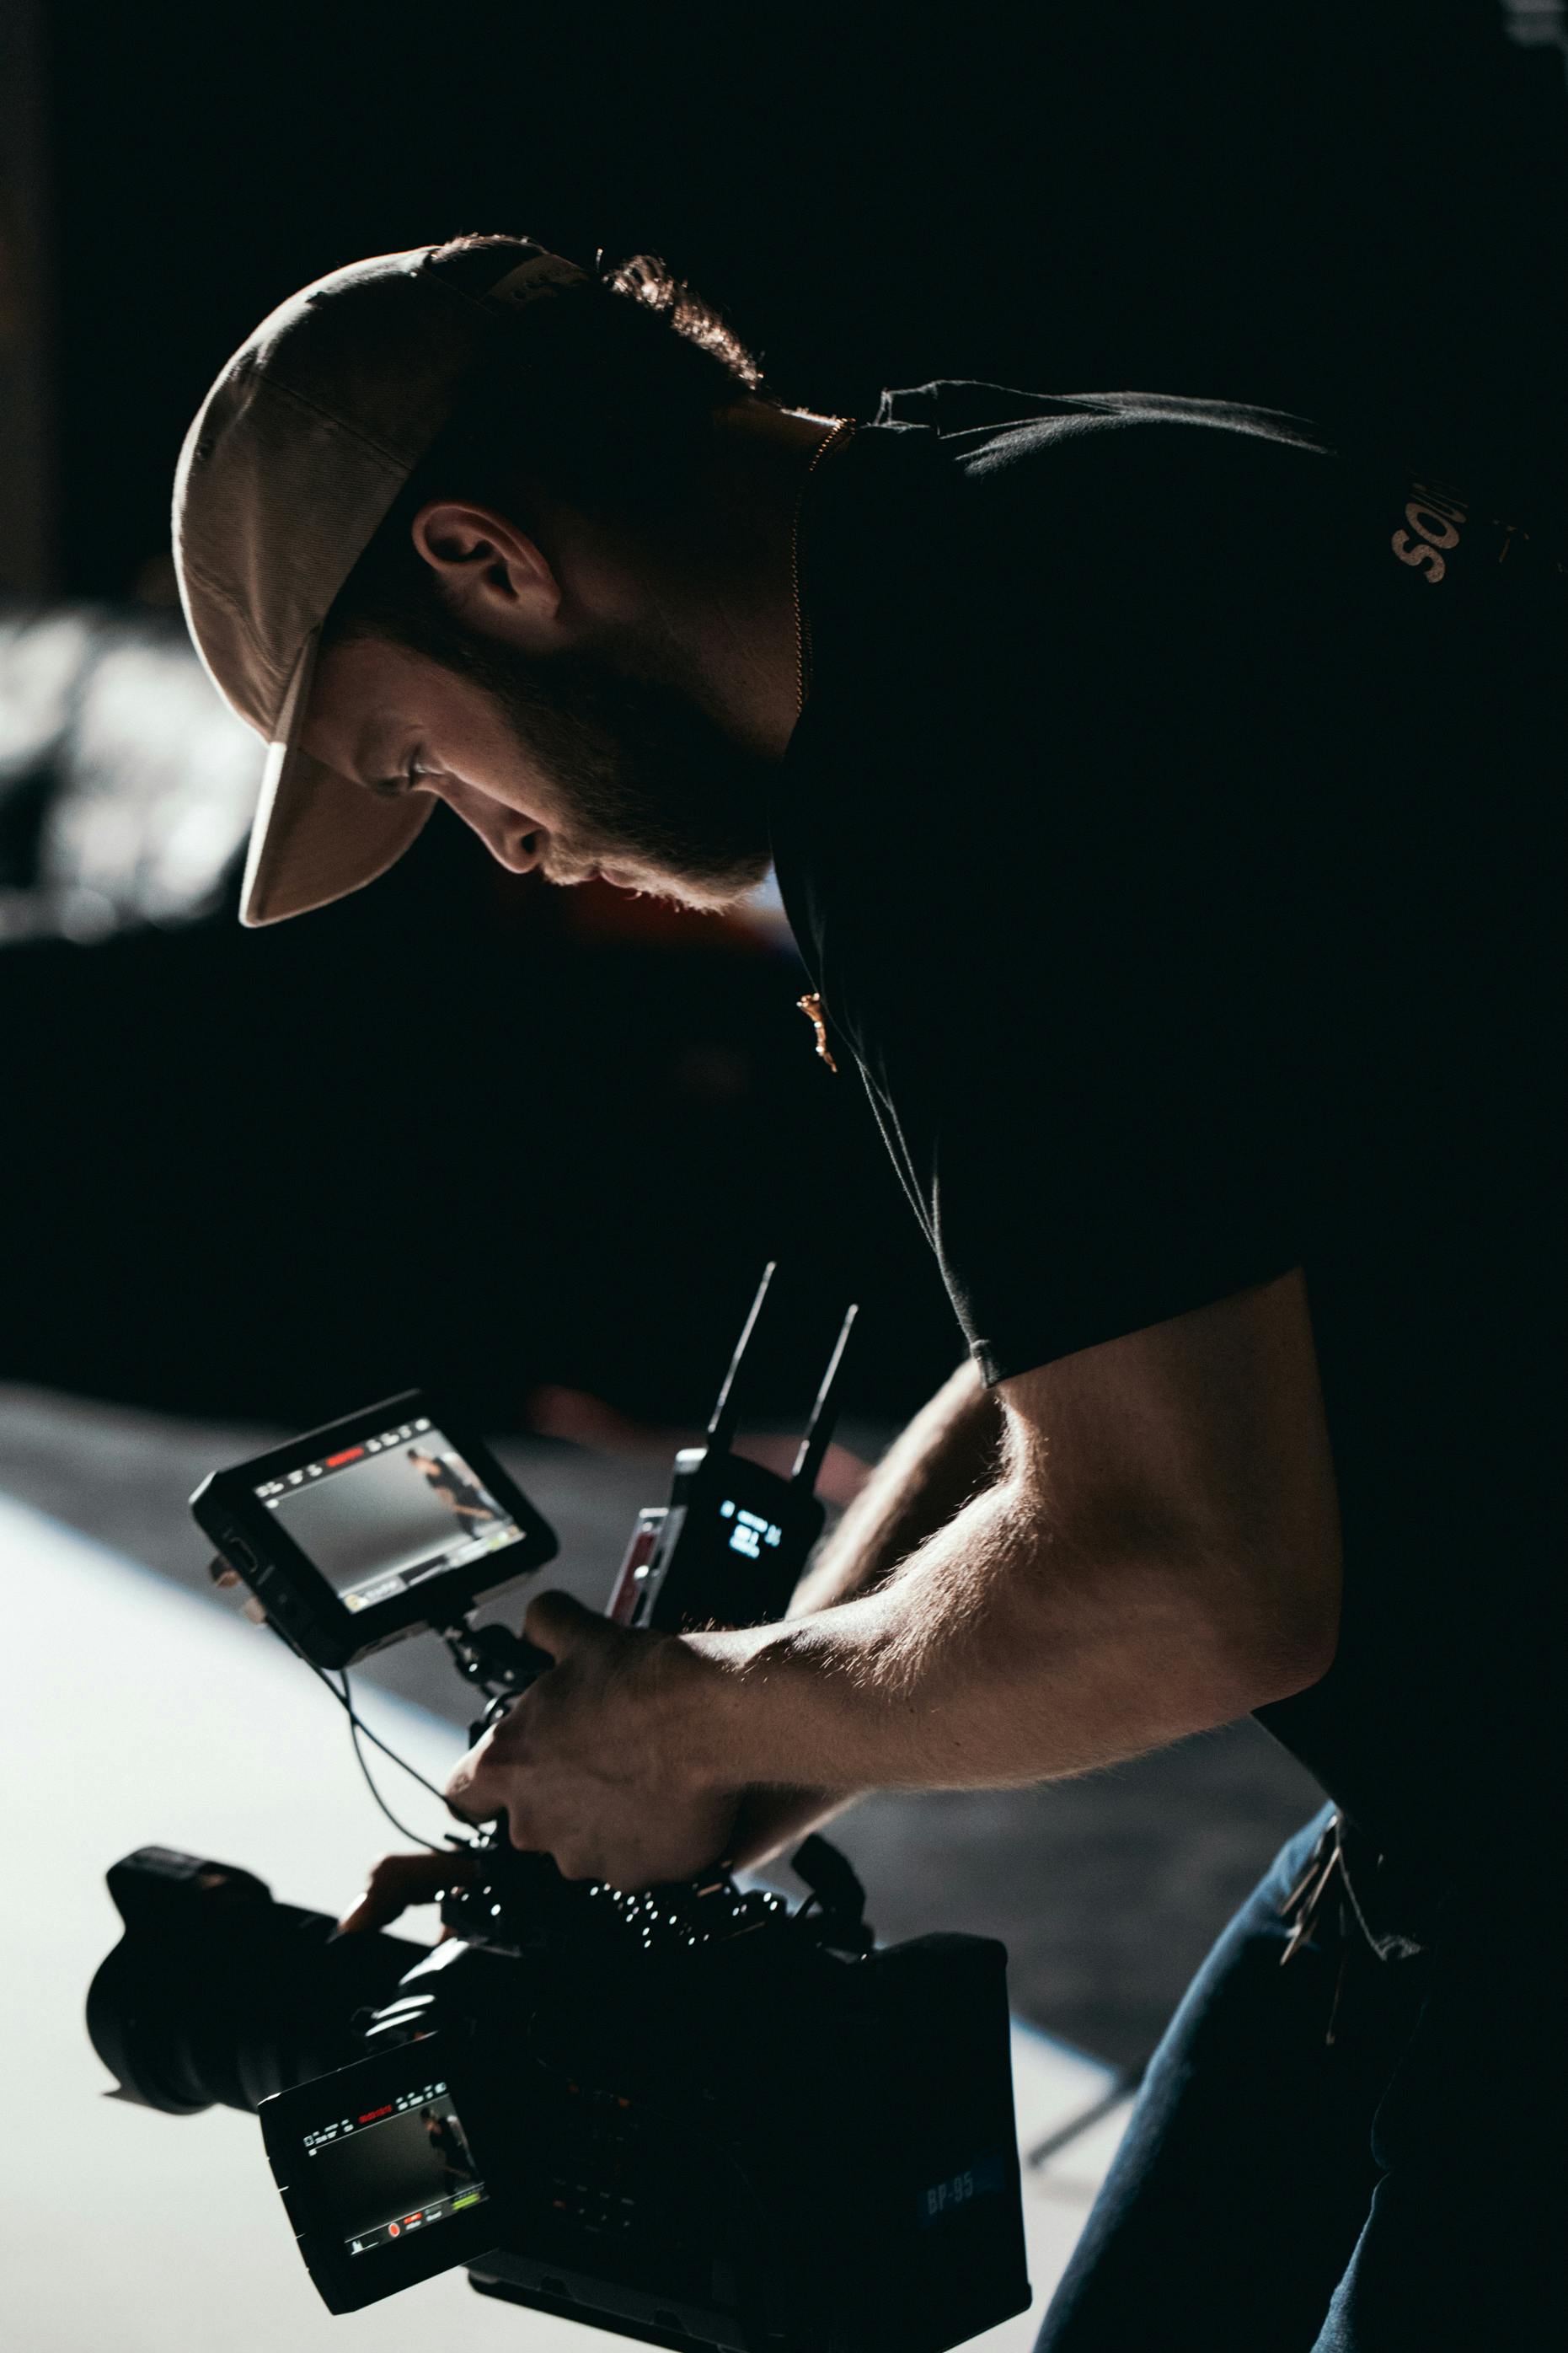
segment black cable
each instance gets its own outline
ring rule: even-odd
[[[353,1704],[347,1669],[339,1670],[341,1691],[325,1671],[303,1651],[290,1633],[276,1619],[267,1618],[266,1624],[310,1671],[348,1715],[356,1759],[377,1807],[402,1835],[435,1852],[444,1852],[440,1846],[407,1828],[392,1811],[378,1789],[361,1747],[362,1736],[445,1807],[445,1795],[384,1742],[359,1715]],[[222,1565],[221,1556],[213,1565],[215,1570]],[[464,1843],[451,1839],[449,1844]],[[230,1571],[230,1581],[237,1581]]]
[[[355,1759],[375,1805],[403,1837],[434,1853],[445,1852],[444,1848],[406,1826],[385,1801],[374,1779],[363,1749],[362,1736],[445,1806],[443,1794],[363,1722],[354,1706],[347,1669],[338,1671],[341,1689],[329,1673],[310,1658],[280,1627],[278,1630],[297,1657],[300,1658],[348,1715]]]
[[[294,1646],[290,1645],[348,1715],[356,1736],[362,1735],[401,1769],[445,1806],[444,1794],[384,1742],[359,1715],[353,1704],[346,1670],[339,1671],[342,1690],[333,1683],[330,1675]]]
[[[380,1792],[363,1751],[362,1736],[445,1807],[445,1796],[363,1721],[354,1706],[347,1669],[339,1670],[340,1689],[329,1673],[310,1658],[285,1629],[269,1618],[267,1622],[296,1657],[307,1666],[348,1715],[356,1760],[376,1806],[402,1836],[435,1853],[445,1853],[448,1848],[464,1849],[468,1842],[448,1834],[446,1848],[411,1830],[395,1815]]]
[[[374,1779],[362,1745],[362,1733],[428,1790],[434,1787],[366,1728],[353,1708],[346,1670],[340,1672],[343,1690],[340,1695],[349,1718],[352,1743],[359,1767],[374,1803],[402,1836],[435,1853],[442,1853],[444,1849],[404,1823],[384,1799]]]

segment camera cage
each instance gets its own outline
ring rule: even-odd
[[[189,1499],[193,1514],[223,1559],[242,1580],[276,1630],[316,1667],[336,1672],[415,1632],[459,1628],[477,1604],[511,1588],[553,1558],[560,1548],[553,1530],[503,1469],[461,1408],[433,1390],[411,1388],[206,1477]],[[497,1548],[428,1573],[404,1589],[352,1610],[257,1489],[374,1443],[390,1429],[438,1435],[457,1452],[507,1515],[517,1535]]]
[[[936,1936],[876,1950],[854,1871],[824,1839],[810,1838],[791,1860],[811,1894],[799,1908],[716,1867],[697,1883],[636,1894],[563,1880],[547,1857],[512,1851],[503,1823],[473,1841],[441,1904],[448,1940],[425,1952],[382,1935],[334,1945],[327,1917],[294,1913],[249,1874],[154,1849],[126,1859],[110,1880],[128,1933],[101,1968],[88,2005],[94,2042],[132,2099],[186,2114],[216,2098],[258,2112],[268,2155],[306,2264],[330,2310],[355,2310],[460,2263],[484,2295],[665,2347],[842,2344],[846,2353],[941,2353],[1027,2305],[1002,1947],[977,1937]],[[194,1515],[282,1636],[317,1670],[338,1669],[411,1632],[435,1630],[493,1716],[549,1662],[500,1626],[468,1621],[475,1603],[520,1581],[555,1555],[557,1540],[458,1409],[431,1391],[408,1390],[207,1478],[191,1499]],[[770,1287],[768,1267],[701,1444],[678,1455],[668,1504],[643,1512],[609,1611],[625,1625],[754,1622],[782,1608],[824,1519],[815,1487],[832,1429],[854,1309],[844,1319],[790,1477],[734,1454],[739,1385]],[[508,1514],[516,1538],[351,1610],[258,1493],[360,1444],[403,1444],[419,1423],[444,1440]],[[150,1955],[163,1969],[174,1908],[204,1957],[245,1955],[259,1997],[268,1969],[285,1978],[282,2009],[218,2044],[172,2030],[184,2012],[181,1979],[160,1987],[149,2034],[126,2042],[120,2012],[142,2013]],[[343,2221],[348,2173],[326,2152],[386,2125],[395,2139],[373,2145],[378,2222]],[[441,2143],[443,2171],[385,2163],[410,2113]],[[857,2133],[864,2163],[824,2206],[818,2177],[824,2148]],[[696,2181],[735,2180],[740,2205],[671,2199],[699,2155]],[[935,2015],[950,2026],[912,2073],[908,2056]],[[682,2019],[671,2048],[644,2032],[650,2017]],[[356,2029],[359,2055],[330,2065]],[[883,2092],[866,2110],[868,2069]],[[321,2004],[299,1997],[319,1977]],[[736,2077],[737,2049],[757,2063]]]

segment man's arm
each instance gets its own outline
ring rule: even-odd
[[[974,1364],[965,1361],[894,1442],[845,1513],[798,1585],[787,1615],[792,1619],[811,1614],[879,1586],[997,1474],[1004,1424],[997,1398],[984,1387]]]
[[[973,1363],[966,1361],[894,1441],[818,1552],[796,1589],[786,1616],[797,1620],[877,1588],[998,1472],[1003,1423],[998,1399],[984,1387]],[[731,1834],[728,1856],[736,1865],[756,1867],[787,1850],[852,1805],[860,1792],[772,1785],[748,1790]]]
[[[741,1790],[759,1783],[813,1783],[830,1789],[1007,1785],[1066,1775],[1159,1746],[1307,1686],[1328,1668],[1337,1635],[1340,1571],[1337,1502],[1302,1274],[1290,1276],[1003,1384],[1008,1445],[1002,1474],[877,1589],[774,1628],[664,1639],[627,1636],[556,1596],[534,1603],[526,1625],[558,1664],[460,1767],[450,1793],[461,1811],[482,1816],[505,1804],[517,1842],[549,1849],[568,1873],[638,1883],[698,1869],[725,1849]]]
[[[689,1638],[687,1647],[717,1673],[693,1712],[689,1770],[710,1787],[724,1778],[730,1756],[744,1756],[751,1778],[771,1779],[797,1748],[814,1755],[824,1787],[1000,1785],[1069,1775],[1212,1726],[1315,1682],[1331,1662],[1337,1631],[1340,1562],[1337,1503],[1302,1277],[1299,1274],[1003,1384],[1008,1443],[1003,1476],[921,1547],[887,1586],[795,1626]]]

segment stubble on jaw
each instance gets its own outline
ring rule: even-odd
[[[616,860],[607,851],[602,860],[557,848],[553,841],[541,860],[539,871],[551,885],[569,888],[601,880],[631,896],[655,900],[687,912],[719,915],[731,911],[752,895],[765,881],[771,860],[765,857],[758,868],[750,863],[727,880],[693,881],[689,876],[632,867],[625,858]]]
[[[621,887],[700,912],[721,913],[750,894],[765,878],[772,859],[765,810],[770,765],[738,746],[692,699],[667,682],[621,670],[597,652],[572,652],[541,662],[521,662],[507,650],[477,638],[468,650],[464,670],[494,703],[525,758],[543,772],[563,811],[540,865],[549,881],[571,887],[605,873]]]

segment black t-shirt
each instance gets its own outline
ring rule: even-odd
[[[1555,551],[1469,491],[1274,413],[1133,394],[1055,399],[958,383],[898,395],[816,477],[802,542],[813,685],[775,792],[773,848],[784,900],[842,1066],[853,1060],[977,1361],[994,1382],[1304,1268],[1341,1495],[1346,1570],[1341,1649],[1327,1678],[1262,1717],[1386,1843],[1428,1843],[1460,1794],[1516,1799],[1535,1783],[1553,1610],[1562,1292],[1554,1187],[1563,571]]]

